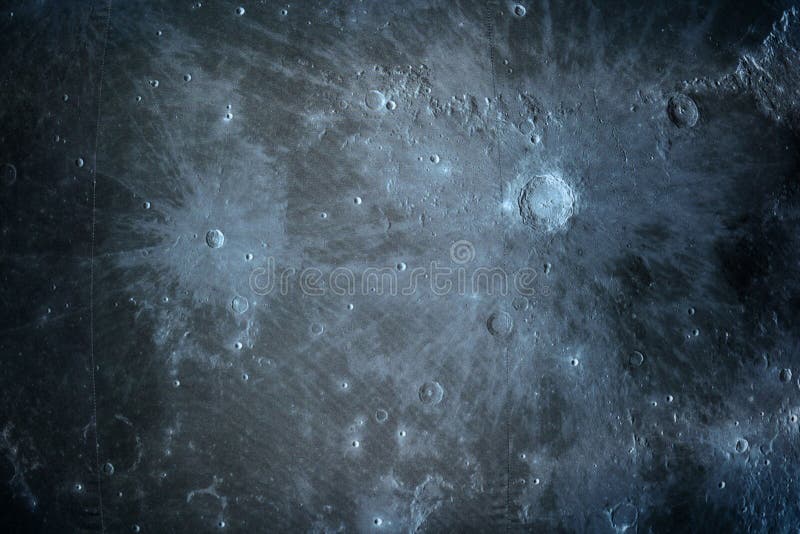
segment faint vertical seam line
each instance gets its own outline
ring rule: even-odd
[[[98,421],[94,343],[94,282],[96,207],[97,159],[100,133],[102,92],[104,68],[111,16],[112,0],[107,1],[107,13],[100,64],[98,85],[96,127],[94,145],[94,158],[92,174],[92,209],[91,232],[90,261],[90,284],[89,288],[90,298],[89,306],[90,322],[90,356],[92,393],[94,424],[95,464],[97,479],[99,512],[101,532],[105,533],[105,527],[102,494],[102,486],[100,466]]]
[[[498,111],[499,107],[496,73],[495,48],[494,37],[494,27],[492,23],[492,9],[494,2],[486,2],[486,21],[489,50],[493,100]],[[510,428],[511,424],[511,408],[510,403],[506,409],[505,425],[506,441],[506,468],[505,525],[506,533],[510,528],[510,500],[511,466],[510,456],[511,446]],[[500,149],[499,133],[500,129],[496,126],[494,142],[497,166],[497,181],[500,186],[502,196],[502,163]],[[510,392],[510,366],[508,348],[503,349],[505,364],[505,373],[506,397]]]

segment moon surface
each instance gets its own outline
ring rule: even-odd
[[[12,532],[791,532],[800,520],[800,150],[800,10],[791,2],[354,1],[8,1],[0,7],[0,230],[0,303],[0,528]]]

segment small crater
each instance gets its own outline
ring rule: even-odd
[[[245,312],[249,309],[249,304],[247,298],[237,295],[232,299],[231,303],[231,307],[235,313],[240,314]]]
[[[17,171],[15,166],[10,163],[5,163],[0,168],[0,180],[2,183],[2,185],[7,187],[12,185],[16,182],[17,176]]]
[[[699,118],[699,111],[694,101],[689,96],[682,94],[676,94],[669,99],[667,109],[669,117],[676,126],[680,128],[690,128],[696,125]]]
[[[312,323],[310,327],[310,331],[313,336],[318,336],[322,334],[324,330],[324,325],[323,325],[319,323]]]
[[[207,232],[206,237],[206,242],[209,247],[215,249],[222,247],[224,243],[224,234],[220,230],[216,229],[212,229]]]
[[[421,402],[428,405],[437,405],[442,401],[444,393],[443,387],[436,381],[425,382],[419,389],[418,395]]]
[[[742,453],[746,452],[749,448],[749,442],[744,438],[740,438],[736,441],[735,445],[735,449],[737,453]]]
[[[634,505],[628,502],[624,502],[615,507],[611,514],[611,520],[614,527],[618,529],[618,531],[623,532],[635,525],[638,518],[638,510]]]
[[[503,311],[492,313],[487,322],[487,328],[492,335],[498,337],[505,337],[509,335],[513,328],[513,319],[507,312]]]
[[[638,351],[633,351],[629,356],[628,360],[630,365],[634,367],[639,367],[643,364],[644,360],[644,356],[642,352]]]
[[[365,98],[365,103],[367,107],[371,110],[375,111],[380,109],[384,107],[386,103],[386,100],[384,96],[380,91],[374,90],[370,90],[367,94]]]

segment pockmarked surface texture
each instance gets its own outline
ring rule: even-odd
[[[9,532],[418,532],[672,532],[677,531],[790,532],[800,519],[800,201],[800,10],[791,2],[382,1],[19,1],[0,4],[0,229],[0,318],[0,525]]]

